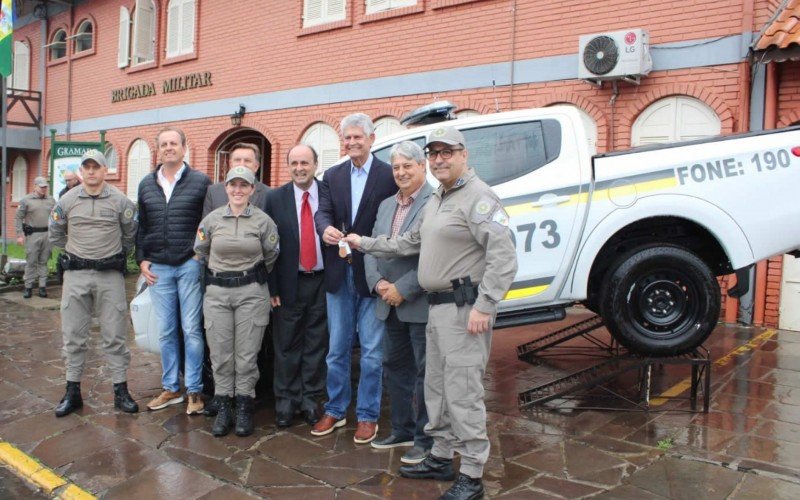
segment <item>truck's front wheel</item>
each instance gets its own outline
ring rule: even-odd
[[[720,310],[720,289],[713,274],[707,265],[694,254],[680,247],[663,245],[639,248],[620,258],[611,268],[600,310],[609,330],[620,343],[634,353],[655,356],[666,356],[684,353],[700,345],[716,326]]]

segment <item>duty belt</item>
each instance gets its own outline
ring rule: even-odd
[[[212,285],[227,288],[232,288],[244,286],[256,282],[263,285],[267,280],[267,273],[265,265],[262,263],[248,270],[242,271],[234,271],[214,272],[210,270],[206,272],[205,281],[206,285]]]
[[[23,232],[26,236],[35,233],[42,232],[46,232],[48,231],[48,227],[34,227],[27,224],[22,224]]]
[[[428,304],[435,305],[453,303],[460,307],[466,304],[474,304],[478,294],[478,285],[473,285],[469,277],[450,280],[453,285],[453,291],[435,292],[428,293]]]
[[[103,259],[84,259],[66,252],[59,256],[59,264],[64,271],[81,270],[92,270],[103,271],[112,270],[124,273],[126,264],[126,257],[124,253],[119,253]]]

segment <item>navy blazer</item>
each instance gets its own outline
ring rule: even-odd
[[[265,211],[277,225],[280,245],[280,252],[272,271],[268,276],[268,284],[271,295],[280,297],[282,306],[291,307],[296,299],[299,268],[300,237],[293,183],[291,181],[278,188],[267,192],[265,198]]]
[[[361,235],[371,235],[378,208],[382,201],[396,192],[397,188],[393,178],[391,166],[374,156],[362,197],[356,211],[355,221],[351,224],[351,216],[352,212],[350,172],[352,164],[350,159],[325,171],[320,187],[320,197],[319,208],[315,216],[315,222],[320,238],[327,227],[331,226]],[[338,246],[323,244],[323,254],[325,269],[325,280],[326,292],[335,293],[345,281],[347,261],[338,256]],[[364,255],[354,250],[352,260],[355,285],[358,295],[365,297],[372,296],[365,278]]]

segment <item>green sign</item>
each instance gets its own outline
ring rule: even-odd
[[[66,185],[64,176],[67,171],[71,171],[80,176],[79,169],[81,156],[87,151],[91,149],[97,149],[104,153],[105,147],[104,131],[100,131],[100,142],[55,141],[55,130],[51,128],[51,144],[50,165],[52,193],[57,200],[60,192]]]

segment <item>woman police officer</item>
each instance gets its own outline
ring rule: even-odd
[[[196,258],[205,260],[208,264],[205,277],[206,289],[203,306],[206,330],[215,382],[215,394],[219,402],[219,410],[212,428],[213,436],[223,436],[229,433],[234,423],[233,398],[235,394],[235,433],[239,436],[252,435],[255,387],[258,378],[257,357],[269,318],[270,307],[267,275],[278,255],[278,233],[274,220],[248,202],[254,190],[255,180],[254,173],[246,167],[238,166],[229,170],[225,185],[229,203],[209,213],[200,224],[195,241]]]

